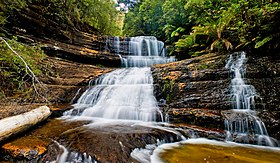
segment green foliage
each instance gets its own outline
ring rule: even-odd
[[[202,63],[196,68],[199,70],[201,70],[209,68],[209,66],[207,64],[203,63]]]
[[[164,4],[163,5],[163,16],[165,23],[164,30],[167,43],[171,43],[176,41],[182,36],[186,34],[188,34],[188,30],[191,28],[192,24],[188,20],[189,13],[184,9],[184,6],[187,1],[188,0],[166,0]]]
[[[180,51],[182,51],[184,49],[190,48],[194,46],[195,44],[195,37],[194,37],[191,35],[184,35],[183,38],[178,40],[175,44],[176,49]]]
[[[267,36],[269,37],[265,37],[263,40],[256,42],[255,48],[258,48],[262,46],[272,40],[274,38],[271,36]]]
[[[0,41],[0,79],[1,77],[0,83],[1,81],[0,90],[2,96],[11,95],[15,93],[16,92],[22,92],[31,91],[27,89],[29,89],[30,81],[30,77],[26,75],[26,69],[24,64],[7,46],[4,42]],[[12,40],[8,40],[9,45],[22,56],[34,73],[35,75],[39,76],[41,73],[40,61],[44,58],[44,55],[42,51],[39,46],[28,46],[20,43],[16,41],[16,37]]]
[[[6,19],[3,13],[4,12],[0,12],[0,29],[2,26],[3,25],[6,23]]]
[[[71,4],[73,4],[77,3],[78,4],[76,10],[73,10],[73,13],[77,13],[77,17],[83,22],[87,23],[95,28],[99,31],[104,34],[114,34],[119,30],[116,23],[116,16],[118,15],[116,10],[115,10],[113,1],[109,0],[81,0],[83,1],[78,1],[74,3]]]
[[[162,92],[164,97],[165,97],[166,101],[166,103],[169,103],[173,101],[174,95],[171,93],[174,92],[174,86],[175,82],[170,80],[164,80],[164,83]]]
[[[161,2],[158,0],[146,0],[137,5],[142,9],[141,13],[139,9],[130,13],[131,17],[127,16],[125,23],[126,29],[130,29],[129,35],[137,35],[141,34],[148,35],[153,35],[156,31],[156,36],[168,43],[169,51],[171,53],[177,55],[178,58],[186,58],[198,55],[203,51],[224,51],[248,49],[262,49],[266,48],[271,49],[279,49],[280,43],[280,5],[278,1],[264,0],[230,0],[226,1],[216,0],[168,0]],[[146,7],[147,3],[161,5],[162,18],[158,18],[157,13],[153,12],[154,8],[152,7]],[[150,19],[153,24],[146,25],[146,18]],[[154,29],[149,27],[157,24],[158,28]],[[131,26],[130,22],[137,24]],[[157,19],[152,19],[154,15]]]
[[[164,0],[146,0],[141,3],[142,4],[137,4],[132,11],[131,11],[126,15],[124,28],[124,32],[127,36],[144,35],[151,35],[155,36],[159,38],[163,38],[164,34],[164,33],[162,29],[164,25],[164,23],[162,17],[163,13],[162,9],[162,5],[164,2]]]
[[[7,22],[7,17],[8,13],[9,13],[14,10],[19,10],[25,7],[26,7],[26,0],[0,0],[0,36],[2,35],[1,32],[3,29],[2,30],[3,25]]]
[[[25,7],[26,7],[27,3],[27,0],[0,0],[0,7],[1,11],[7,12],[11,10],[19,10]]]
[[[124,28],[123,30],[125,35],[130,36],[144,35],[145,34],[144,29],[144,25],[143,18],[141,17],[139,12],[140,6],[139,4],[136,4],[134,8],[127,14],[126,13],[125,20]]]
[[[39,9],[42,13],[38,13],[43,17],[51,20],[59,24],[66,29],[72,28],[75,29],[90,31],[94,29],[103,34],[120,34],[118,33],[120,30],[117,24],[118,13],[116,9],[114,8],[114,4],[112,0],[15,0],[0,0],[0,11],[4,11],[4,13],[0,14],[0,24],[8,17],[13,17],[14,11],[16,10],[20,12],[19,10],[31,7]]]

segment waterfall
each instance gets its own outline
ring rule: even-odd
[[[158,107],[156,99],[153,94],[153,80],[151,70],[148,66],[160,63],[165,63],[175,60],[167,57],[166,56],[163,42],[159,41],[154,37],[141,36],[137,37],[131,38],[129,44],[129,55],[123,56],[119,54],[122,60],[122,64],[124,68],[116,70],[101,76],[94,82],[95,84],[90,86],[81,96],[78,100],[73,109],[65,113],[65,115],[74,115],[92,117],[100,117],[108,119],[123,119],[147,121],[155,121],[159,118],[163,122],[163,117]],[[120,46],[120,41],[118,37],[114,37],[113,49],[119,52]]]
[[[255,98],[260,96],[256,93],[256,92],[255,88],[251,85],[246,84],[244,80],[246,69],[244,64],[247,60],[245,52],[241,52],[239,53],[235,53],[231,55],[229,60],[227,64],[226,63],[226,68],[231,69],[229,70],[233,73],[233,77],[231,81],[231,89],[232,101],[233,109],[241,109],[250,110],[255,109]]]
[[[162,41],[158,41],[155,37],[151,36],[137,36],[139,37],[134,37],[130,38],[129,45],[129,55],[123,56],[122,57],[122,66],[125,67],[147,67],[156,64],[162,64],[175,61],[175,57],[167,57],[166,54],[164,44]]]
[[[245,64],[247,60],[245,52],[238,52],[230,55],[230,57],[225,67],[225,68],[229,69],[233,76],[231,80],[231,84],[230,87],[231,91],[232,113],[226,115],[225,126],[226,131],[227,129],[227,140],[232,141],[236,141],[246,143],[255,143],[260,145],[275,146],[278,142],[273,142],[271,138],[269,137],[265,126],[263,122],[256,116],[255,107],[255,99],[260,98],[255,89],[254,86],[246,84],[246,82],[244,81],[246,70]]]

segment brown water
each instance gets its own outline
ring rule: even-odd
[[[218,163],[224,162],[231,163],[241,162],[246,163],[280,163],[280,150],[273,150],[269,148],[258,147],[241,145],[237,145],[225,146],[226,143],[221,143],[221,145],[215,144],[200,144],[186,143],[169,149],[165,149],[159,153],[159,157],[161,158],[163,162],[173,163],[174,162],[193,162],[197,163],[202,162],[213,163],[217,162]]]

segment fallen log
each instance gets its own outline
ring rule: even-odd
[[[51,114],[50,108],[46,106],[42,106],[40,107],[25,113],[18,115],[6,118],[0,120],[0,143],[8,138],[24,131],[35,125],[49,117]]]

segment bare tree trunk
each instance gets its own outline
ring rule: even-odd
[[[0,143],[8,138],[26,130],[37,124],[42,121],[49,117],[51,114],[50,108],[46,106],[42,106],[40,107],[35,109],[31,111],[18,115],[6,118],[0,120]]]

